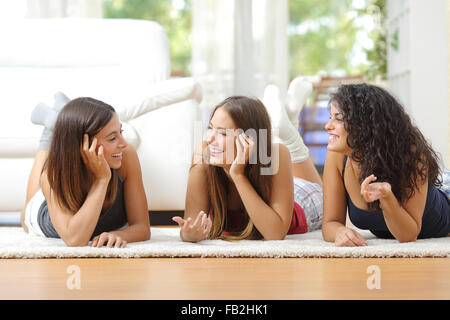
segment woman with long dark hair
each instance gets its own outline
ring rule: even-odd
[[[347,209],[351,224],[361,229],[368,229],[379,238],[394,238],[401,242],[408,242],[423,238],[446,237],[450,232],[450,203],[448,197],[437,187],[441,186],[439,162],[437,155],[396,99],[387,91],[379,87],[367,84],[342,85],[330,98],[330,119],[325,127],[329,133],[328,148],[324,171],[324,213],[322,229],[323,236],[326,241],[334,242],[338,246],[363,246],[368,244],[364,238],[355,230],[346,226],[346,215]]]
[[[140,166],[136,150],[123,139],[121,124],[115,111],[110,105],[91,98],[77,98],[67,103],[58,114],[53,109],[43,123],[46,125],[28,182],[26,206],[21,215],[21,224],[26,232],[45,237],[61,238],[69,246],[86,246],[91,240],[94,247],[125,247],[128,242],[141,241],[150,239],[150,228],[146,197],[143,186]]]
[[[287,119],[286,111],[283,106],[266,106],[259,100],[241,96],[234,96],[226,99],[214,108],[210,120],[206,140],[196,149],[189,175],[184,218],[174,217],[181,227],[180,234],[183,241],[195,242],[205,239],[224,239],[228,240],[257,239],[275,240],[284,239],[287,234],[303,233],[319,229],[321,225],[322,215],[322,195],[321,180],[297,131]],[[294,139],[284,138],[292,142],[288,146],[296,152],[292,152],[285,145],[272,142],[272,127],[290,126],[292,130],[283,132],[294,132]],[[277,119],[275,123],[271,123],[271,115]],[[295,156],[295,163],[290,159]],[[311,181],[304,180],[307,176]]]

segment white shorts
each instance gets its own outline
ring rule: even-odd
[[[45,236],[40,227],[38,223],[38,216],[39,210],[43,202],[46,200],[40,188],[32,198],[31,198],[26,207],[25,212],[24,222],[28,229],[28,233],[40,236],[45,237]]]

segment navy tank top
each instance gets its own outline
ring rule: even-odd
[[[428,184],[426,203],[422,218],[422,224],[418,239],[430,238],[445,237],[450,233],[450,201],[444,193],[433,185]],[[361,209],[355,206],[345,188],[346,193],[348,212],[350,220],[354,226],[360,229],[368,230],[376,236],[380,238],[393,239],[395,238],[388,229],[382,211],[370,211]],[[344,180],[345,168],[347,157],[345,157],[344,164],[344,168],[342,172],[342,179]]]
[[[105,212],[100,215],[95,229],[91,237],[94,237],[104,232],[108,232],[119,229],[127,224],[127,217],[124,196],[123,181],[119,173],[118,176],[118,187],[116,197],[113,203]],[[39,226],[46,237],[51,238],[60,238],[54,227],[50,217],[47,202],[45,199],[40,207],[37,218]]]

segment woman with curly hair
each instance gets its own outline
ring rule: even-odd
[[[409,242],[418,239],[449,236],[450,230],[450,202],[446,195],[436,187],[442,185],[439,175],[438,157],[424,137],[395,98],[385,90],[376,86],[365,84],[340,86],[330,99],[330,119],[325,127],[329,134],[328,147],[324,171],[324,212],[322,230],[324,240],[334,243],[338,246],[364,246],[368,244],[358,232],[346,226],[346,215],[347,209],[351,223],[358,228],[369,230],[379,238],[394,238],[401,242]]]

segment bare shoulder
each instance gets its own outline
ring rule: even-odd
[[[275,181],[283,181],[287,179],[292,181],[292,165],[291,161],[290,152],[285,145],[278,143],[273,143],[272,148],[270,166],[268,167],[262,167],[261,170],[265,170],[260,174],[267,175],[272,175],[274,179],[275,183],[278,183]]]
[[[39,180],[39,184],[42,191],[45,197],[48,199],[48,196],[50,192],[50,187],[47,174],[47,171],[43,171],[40,176]]]
[[[279,143],[274,143],[272,149],[272,165],[275,169],[278,168],[278,169],[283,168],[288,168],[288,169],[292,167],[290,152],[288,148],[283,144]]]
[[[119,170],[120,176],[125,180],[128,176],[131,173],[136,172],[140,173],[141,168],[137,152],[135,148],[130,143],[122,152],[122,165]]]
[[[288,148],[283,144],[279,143],[276,143],[272,145],[276,148],[278,147],[279,149],[280,159],[285,160],[287,159],[290,160],[290,152]]]
[[[342,172],[344,166],[344,162],[345,156],[343,153],[340,153],[332,151],[328,151],[326,156],[324,168],[324,174],[325,176],[325,172],[335,171]]]

